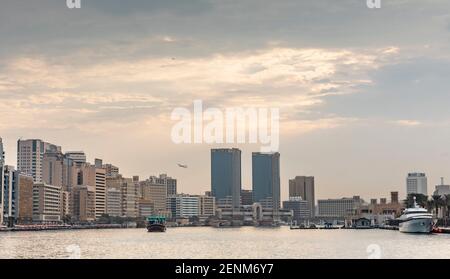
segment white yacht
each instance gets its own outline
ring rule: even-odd
[[[399,218],[399,231],[407,233],[431,233],[432,229],[432,225],[433,221],[432,214],[428,212],[425,208],[419,206],[416,202],[416,198],[414,196],[414,207],[405,209],[403,213]]]

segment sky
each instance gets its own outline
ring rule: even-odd
[[[81,0],[81,9],[68,9],[63,0],[0,0],[0,136],[5,144],[7,164],[16,165],[16,141],[20,138],[38,138],[62,146],[63,151],[84,150],[91,162],[96,157],[118,166],[125,176],[139,175],[143,178],[163,172],[178,179],[179,192],[198,194],[210,189],[210,148],[237,147],[242,149],[243,188],[251,189],[251,153],[260,150],[259,144],[175,144],[171,138],[171,130],[175,123],[170,112],[179,107],[193,110],[193,100],[202,100],[205,107],[224,109],[232,107],[274,107],[280,110],[281,192],[284,199],[288,194],[288,180],[298,175],[316,176],[316,198],[337,198],[359,195],[366,199],[388,197],[391,190],[405,195],[405,179],[408,172],[422,171],[427,173],[429,195],[442,177],[450,178],[450,2],[446,0],[383,0],[381,9],[368,9],[365,0],[280,0],[276,1],[260,0]],[[188,169],[178,167],[177,163],[188,164]]]

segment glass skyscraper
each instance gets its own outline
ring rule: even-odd
[[[211,149],[211,186],[212,194],[216,199],[218,205],[225,204],[232,206],[237,211],[240,207],[241,179],[241,150],[235,148],[231,149]]]
[[[252,154],[252,172],[253,194],[253,201],[260,203],[265,208],[269,208],[274,210],[278,210],[280,206],[280,153],[264,153],[256,152]]]

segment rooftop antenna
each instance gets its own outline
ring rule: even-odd
[[[444,177],[441,177],[441,185],[444,185]]]

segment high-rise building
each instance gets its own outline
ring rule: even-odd
[[[113,178],[119,175],[119,168],[111,164],[104,164],[103,167],[106,171],[106,177],[109,178]]]
[[[201,212],[200,196],[189,195],[183,194],[179,194],[177,195],[172,195],[167,198],[167,206],[171,214],[172,218],[187,218],[195,216],[200,216]]]
[[[167,195],[176,195],[177,193],[177,180],[171,177],[167,176],[167,174],[160,174],[159,177],[154,176],[150,176],[149,181],[151,181],[151,183],[158,184],[162,184],[166,185],[167,191]]]
[[[158,181],[154,180],[151,176],[150,179],[140,182],[141,191],[142,191],[141,195],[142,199],[147,200],[153,202],[154,206],[154,210],[156,214],[162,214],[167,211],[167,184],[160,180]]]
[[[297,176],[293,179],[289,180],[289,197],[300,197],[305,201],[309,202],[309,209],[311,217],[314,217],[315,213],[315,184],[313,176]]]
[[[428,195],[427,186],[427,178],[425,173],[421,173],[418,172],[414,173],[409,173],[406,179],[406,189],[407,195],[412,194],[419,194]]]
[[[95,186],[83,185],[78,185],[73,187],[71,195],[71,205],[72,203],[71,210],[73,219],[80,222],[91,222],[96,219],[95,202]]]
[[[78,176],[77,178],[78,171],[77,167],[73,160],[61,152],[46,152],[43,157],[42,170],[42,178],[43,182],[50,185],[61,186],[64,191],[71,192],[72,187],[78,185]]]
[[[106,200],[106,214],[110,216],[119,217],[123,216],[122,215],[122,202],[121,191],[120,189],[112,188],[108,188],[106,194],[107,199]]]
[[[44,183],[35,183],[33,187],[33,222],[60,222],[62,213],[62,196],[61,187],[59,186],[48,185]]]
[[[303,220],[311,218],[309,202],[304,200],[300,197],[290,197],[288,201],[283,201],[283,209],[293,211],[293,220],[299,222]]]
[[[253,194],[252,190],[243,190],[245,189],[241,190],[241,205],[252,205],[254,203],[253,200]]]
[[[80,165],[87,162],[86,159],[86,154],[82,151],[70,151],[65,153],[65,156],[73,161],[75,165]]]
[[[94,201],[95,205],[95,216],[97,219],[106,213],[106,170],[103,168],[99,168],[94,165],[87,163],[82,163],[77,166],[77,185],[82,186],[92,186],[95,192],[95,197]],[[101,166],[101,163],[96,165]]]
[[[42,166],[45,152],[52,152],[61,153],[61,147],[56,145],[45,142],[39,139],[21,140],[19,138],[17,148],[17,167],[18,171],[28,174],[32,176],[35,182],[40,183],[42,182]]]
[[[263,208],[277,211],[280,207],[280,153],[266,153],[254,152],[252,155],[252,170],[253,192],[253,201],[261,204]]]
[[[31,223],[33,220],[33,177],[22,173],[18,173],[17,184],[17,191],[16,189],[17,196],[16,198],[18,202],[16,213],[18,223]]]
[[[240,205],[241,181],[241,150],[235,148],[231,149],[211,149],[211,190],[212,194],[216,199],[218,205],[224,204],[223,201],[230,201],[234,211],[239,211]]]
[[[125,217],[138,217],[138,188],[136,183],[130,178],[125,178],[119,174],[118,176],[111,178],[106,179],[107,196],[107,200],[111,200],[116,198],[110,196],[111,194],[115,196],[118,194],[114,191],[110,191],[113,189],[120,191],[120,195],[121,199],[120,203],[121,207],[121,211],[120,216]]]
[[[2,176],[3,183],[3,187],[1,190],[1,202],[2,206],[0,209],[2,213],[3,217],[2,222],[6,223],[10,226],[12,226],[16,215],[16,208],[17,202],[16,195],[17,187],[16,174],[19,173],[15,171],[14,167],[5,165],[3,168],[3,178]]]

